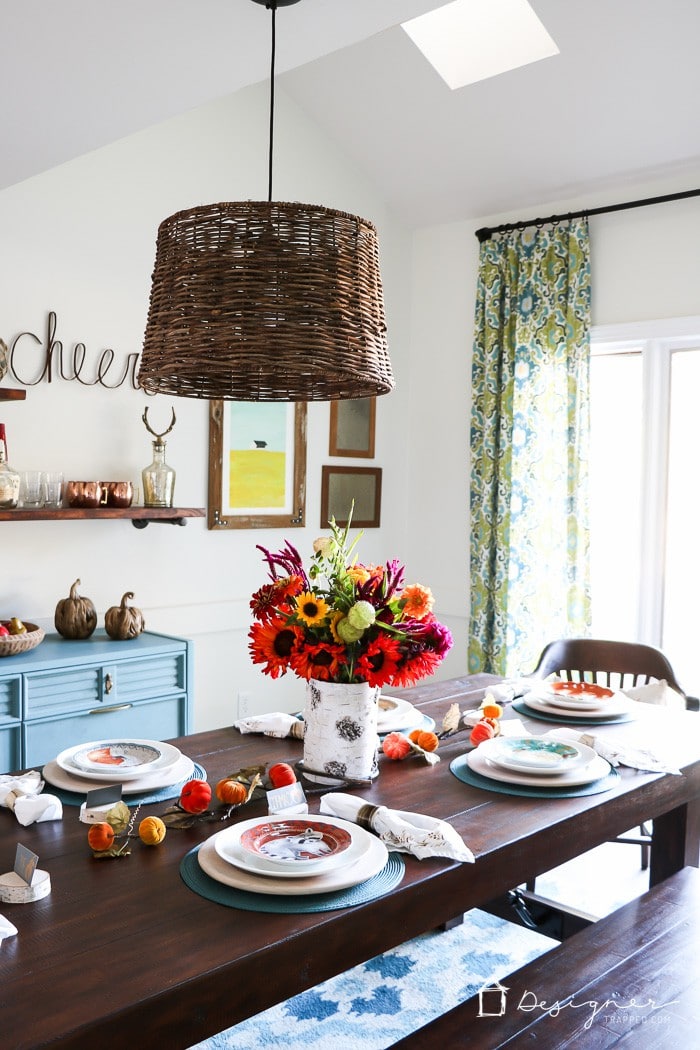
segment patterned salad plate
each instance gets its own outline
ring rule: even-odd
[[[238,826],[240,830],[238,841],[241,850],[250,857],[262,858],[270,866],[285,870],[296,870],[300,872],[311,870],[321,861],[334,861],[349,848],[352,842],[352,836],[346,829],[313,818],[299,819],[255,820],[247,827]]]
[[[257,852],[246,850],[240,841],[249,831],[256,833],[258,829],[274,823],[270,817],[267,821],[251,820],[232,827],[214,837],[214,846],[217,853],[223,860],[242,870],[259,876],[296,879],[324,873],[336,868],[353,865],[369,848],[370,837],[365,834],[359,834],[357,827],[349,830],[336,824],[323,823],[324,827],[333,829],[331,836],[347,835],[350,840],[347,848],[316,859],[302,865],[278,863]],[[279,818],[281,827],[290,823],[288,819]],[[310,821],[299,821],[308,828]]]
[[[182,756],[180,750],[172,744],[144,739],[133,739],[129,741],[117,740],[102,740],[75,745],[64,750],[56,758],[57,765],[72,775],[93,780],[117,782],[142,778],[150,774],[164,773],[176,764]],[[124,763],[118,760],[124,755]]]
[[[568,709],[577,710],[587,709],[594,710],[605,710],[615,698],[615,693],[612,689],[592,683],[563,681],[551,683],[545,691],[536,693],[551,705]]]
[[[596,757],[596,752],[590,747],[580,744],[570,744],[537,737],[524,737],[522,738],[500,738],[484,741],[480,747],[485,747],[484,753],[493,764],[505,769],[548,776],[556,775],[586,766]]]
[[[610,764],[593,752],[595,758],[579,768],[554,774],[550,771],[546,773],[539,771],[528,772],[506,769],[498,765],[488,757],[488,745],[495,741],[485,741],[466,755],[467,764],[476,773],[486,778],[501,782],[527,786],[562,788],[587,785],[608,775],[611,769]]]
[[[115,771],[127,770],[138,770],[144,772],[155,765],[162,755],[161,749],[153,744],[132,740],[130,741],[103,741],[81,747],[71,755],[73,763],[80,769],[88,772],[107,773],[113,776]]]

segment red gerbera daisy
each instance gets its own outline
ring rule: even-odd
[[[340,668],[346,661],[344,646],[321,642],[310,645],[307,638],[306,646],[298,648],[292,653],[291,662],[292,669],[298,676],[307,680],[312,679],[328,681],[336,681],[339,677]]]
[[[372,686],[382,686],[392,680],[398,669],[401,658],[400,645],[398,641],[382,633],[370,644],[357,662],[356,674],[360,679],[365,680]]]
[[[297,645],[301,640],[302,633],[299,628],[292,626],[287,626],[284,620],[277,618],[265,623],[253,624],[249,632],[250,643],[249,648],[253,663],[267,664],[262,668],[262,672],[276,678],[285,673],[290,665],[291,659]]]
[[[417,681],[434,673],[441,659],[435,652],[428,650],[421,652],[411,653],[404,663],[399,667],[392,680],[392,685],[398,688],[413,686]]]

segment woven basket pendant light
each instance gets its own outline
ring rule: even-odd
[[[159,226],[148,318],[138,380],[144,391],[197,398],[245,401],[303,401],[349,399],[385,394],[395,387],[388,352],[375,225],[357,216],[320,206],[272,201],[272,133],[274,106],[275,9],[298,0],[253,0],[272,9],[272,58],[270,126],[269,201],[210,204],[175,213]]]

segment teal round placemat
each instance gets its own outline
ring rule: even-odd
[[[190,779],[206,779],[206,770],[196,762],[191,776],[180,782],[149,793],[126,795],[121,799],[129,806],[135,806],[155,803],[179,797],[183,785]],[[47,792],[57,797],[64,805],[80,807],[86,801],[86,793],[72,792],[54,787],[47,783]],[[90,790],[96,789],[98,785],[92,783]]]
[[[369,902],[387,893],[402,881],[405,869],[403,858],[396,852],[389,852],[387,864],[379,873],[356,886],[331,892],[307,895],[291,895],[277,896],[241,890],[219,883],[204,872],[198,863],[198,845],[186,854],[180,865],[180,875],[187,886],[202,897],[215,903],[248,911],[275,913],[308,913],[334,910]]]
[[[619,781],[619,775],[612,767],[608,775],[589,784],[567,788],[531,786],[514,784],[493,780],[475,772],[467,765],[466,754],[451,761],[450,770],[463,783],[490,791],[510,795],[537,798],[566,798],[590,795],[610,790]]]
[[[605,719],[597,719],[593,717],[584,719],[568,717],[564,715],[560,716],[539,711],[529,707],[525,701],[520,700],[512,703],[512,709],[525,716],[551,723],[570,725],[584,728],[589,725],[615,725],[634,720],[634,714],[624,714],[617,717]]]

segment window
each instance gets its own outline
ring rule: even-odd
[[[664,649],[683,685],[692,694],[700,688],[700,650],[696,607],[700,590],[700,543],[696,538],[700,500],[700,318],[681,319],[594,328],[592,335],[591,378],[591,552],[592,634],[596,637],[638,640]]]

